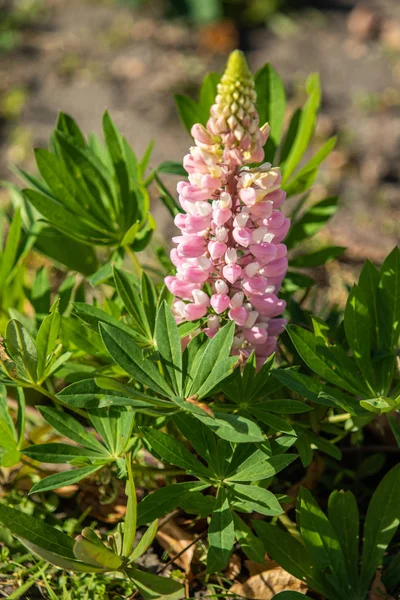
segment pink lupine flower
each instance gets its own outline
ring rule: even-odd
[[[175,297],[173,308],[177,322],[205,319],[203,329],[208,337],[213,337],[222,325],[231,320],[236,324],[232,353],[246,359],[254,350],[259,367],[275,351],[277,336],[284,330],[286,319],[279,317],[285,309],[285,302],[277,296],[287,269],[286,247],[282,242],[289,228],[289,221],[279,210],[285,199],[285,192],[280,189],[282,177],[279,169],[268,163],[256,167],[247,165],[263,162],[264,156],[263,147],[269,135],[269,124],[259,126],[259,119],[255,106],[256,96],[253,77],[242,54],[237,50],[231,54],[206,126],[195,124],[191,130],[195,144],[184,158],[183,164],[188,174],[188,181],[181,181],[177,187],[180,204],[185,212],[176,216],[175,224],[181,231],[181,235],[172,239],[178,246],[171,251],[171,259],[176,268],[176,276],[168,276],[165,281],[168,288]]]

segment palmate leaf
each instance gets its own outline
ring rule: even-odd
[[[74,540],[61,531],[48,525],[41,520],[36,519],[26,514],[1,504],[0,507],[0,522],[6,527],[30,550],[45,560],[58,567],[70,570],[84,572],[100,572],[103,570],[92,566],[76,559],[73,552]]]

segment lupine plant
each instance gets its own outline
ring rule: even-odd
[[[16,170],[28,187],[22,190],[8,183],[13,212],[0,262],[1,355],[0,442],[3,489],[10,491],[0,501],[0,517],[7,545],[13,546],[11,534],[32,553],[22,560],[35,563],[50,598],[55,598],[56,570],[133,585],[134,597],[180,599],[207,588],[208,597],[229,596],[228,569],[233,552],[263,566],[267,555],[325,600],[366,600],[382,568],[385,593],[398,593],[400,581],[395,537],[400,518],[398,466],[392,463],[372,494],[366,485],[358,499],[352,470],[345,469],[336,486],[324,479],[323,483],[331,492],[326,515],[308,488],[310,466],[322,460],[339,476],[342,451],[360,448],[369,431],[385,423],[400,447],[399,405],[400,253],[396,247],[378,269],[367,261],[349,295],[344,311],[324,301],[312,277],[312,270],[339,256],[345,249],[335,246],[321,247],[314,237],[336,210],[337,197],[326,197],[313,204],[309,194],[320,165],[336,144],[331,137],[311,157],[309,150],[321,97],[318,75],[311,75],[305,84],[306,103],[293,114],[284,133],[286,102],[282,81],[269,64],[252,76],[242,53],[234,51],[222,77],[213,72],[204,79],[199,101],[176,95],[177,110],[193,142],[182,164],[170,160],[150,168],[152,143],[139,160],[106,111],[103,121],[104,142],[92,134],[87,140],[71,116],[60,114],[48,148],[35,150],[38,175]],[[185,579],[181,571],[149,570],[143,558],[166,522],[182,514],[200,531],[184,551],[196,544],[192,578]],[[51,503],[68,491],[84,493],[85,486],[96,490],[99,505],[110,508],[123,493],[124,514],[106,536],[96,520],[95,501],[67,527],[50,507]],[[170,256],[154,236],[155,222],[150,212],[150,194],[156,193],[180,231],[169,243]],[[30,499],[22,492],[11,493],[12,484],[28,477]],[[294,600],[305,596],[289,590],[275,596],[281,600]],[[184,177],[173,194],[167,178],[173,174]],[[298,195],[291,211],[285,210],[285,198]],[[368,505],[361,538],[358,519]],[[63,585],[64,598],[75,598],[75,592]],[[32,260],[45,256],[35,275]],[[35,584],[36,577],[29,578],[24,589]],[[304,487],[288,485],[302,479]],[[145,492],[137,503],[137,490]]]

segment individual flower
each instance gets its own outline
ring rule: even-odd
[[[175,223],[182,235],[172,238],[176,246],[171,252],[171,259],[176,269],[176,275],[167,277],[165,283],[175,298],[173,308],[177,322],[202,320],[204,332],[211,338],[230,319],[236,324],[232,353],[247,358],[253,350],[260,366],[275,349],[278,335],[283,331],[287,320],[279,317],[285,309],[285,302],[277,296],[287,269],[287,247],[282,243],[289,228],[289,221],[279,210],[285,199],[285,193],[280,187],[282,177],[279,169],[266,162],[254,168],[254,163],[261,163],[264,158],[264,148],[269,132],[269,124],[259,125],[259,117],[255,107],[256,97],[253,77],[241,52],[237,50],[231,54],[206,126],[195,124],[191,131],[195,144],[184,158],[183,164],[188,174],[188,180],[178,183],[179,202],[184,212],[176,216]]]

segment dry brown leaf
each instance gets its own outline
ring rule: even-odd
[[[229,590],[231,594],[236,594],[248,599],[259,600],[272,600],[277,593],[284,591],[296,591],[305,594],[308,588],[305,583],[299,580],[280,567],[276,567],[262,572],[249,578],[246,582],[234,584]]]
[[[277,568],[279,566],[277,562],[268,559],[268,555],[265,555],[265,559],[267,559],[264,564],[257,563],[251,560],[245,560],[244,564],[249,572],[250,576],[254,576],[269,570]]]
[[[225,571],[225,576],[230,580],[234,580],[240,575],[242,566],[241,559],[239,555],[235,553],[233,553],[230,558],[228,565]]]
[[[368,600],[395,600],[395,598],[387,593],[386,589],[384,585],[381,580],[382,575],[380,571],[377,571],[375,578],[372,585],[368,596]]]
[[[184,530],[180,527],[171,519],[163,525],[156,534],[156,538],[162,547],[166,550],[177,565],[183,569],[186,574],[190,572],[192,562],[196,546],[195,543],[179,556],[175,560],[174,557],[187,548],[191,542],[195,539],[193,535]]]

